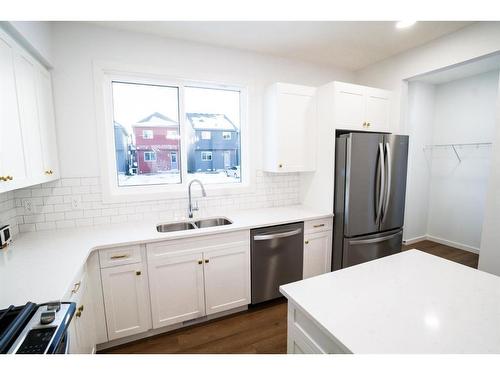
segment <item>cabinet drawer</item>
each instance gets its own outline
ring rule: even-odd
[[[305,233],[312,233],[322,231],[330,230],[332,229],[333,219],[331,218],[324,218],[322,219],[312,220],[304,222],[304,229]]]
[[[99,256],[100,264],[101,268],[105,268],[115,266],[129,264],[138,263],[142,261],[141,253],[139,244],[130,246],[116,248],[99,250]]]

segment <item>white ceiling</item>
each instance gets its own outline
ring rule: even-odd
[[[420,81],[435,84],[440,84],[492,71],[496,70],[500,70],[500,53],[495,53],[495,54],[458,64],[454,66],[432,72],[409,79],[409,81]]]
[[[352,70],[357,70],[396,54],[423,44],[471,24],[471,22],[447,21],[430,21],[420,22],[407,29],[396,29],[394,21],[191,21],[107,21],[103,22],[93,22],[102,26],[209,44],[211,45],[234,48],[300,60]]]

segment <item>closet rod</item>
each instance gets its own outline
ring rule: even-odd
[[[460,163],[462,161],[458,152],[456,148],[458,147],[473,146],[479,147],[480,146],[488,146],[493,144],[490,142],[479,142],[477,143],[466,143],[446,144],[442,144],[428,145],[424,147],[424,152],[426,148],[427,149],[442,147],[451,147],[453,150],[455,155]]]

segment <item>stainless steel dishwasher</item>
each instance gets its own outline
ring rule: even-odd
[[[303,279],[303,222],[291,224],[269,227],[255,229],[251,231],[251,302],[254,304],[281,297],[278,286]]]

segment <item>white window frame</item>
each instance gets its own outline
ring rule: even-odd
[[[145,162],[156,162],[157,160],[157,155],[155,151],[144,151],[144,155],[143,160]],[[154,159],[152,159],[146,160],[146,154],[153,155],[154,155]]]
[[[232,134],[233,133],[224,131],[223,130],[222,135],[223,140],[231,140],[232,138]]]
[[[211,131],[201,131],[201,139],[204,140],[211,140]]]
[[[145,139],[154,139],[154,134],[153,130],[149,129],[143,129],[142,132],[142,138]],[[146,132],[150,133],[151,135],[151,137],[145,137]]]
[[[250,193],[255,191],[255,163],[250,157],[249,147],[254,141],[256,131],[250,129],[248,119],[249,93],[254,91],[253,87],[247,82],[229,83],[222,77],[209,77],[175,78],[160,68],[140,67],[110,62],[94,61],[93,64],[95,101],[98,132],[104,136],[98,137],[100,153],[101,179],[104,203],[112,203],[180,198],[185,197],[189,182],[193,179],[187,172],[187,157],[188,143],[186,127],[187,119],[181,114],[185,113],[182,91],[185,87],[202,87],[214,89],[235,90],[240,92],[240,130],[241,183],[206,184],[205,188],[209,196],[224,196],[228,194]],[[113,127],[108,125],[113,121],[112,81],[170,86],[179,87],[180,141],[180,147],[177,158],[181,179],[181,183],[171,184],[146,185],[134,186],[118,186],[116,170],[116,164]],[[256,117],[258,119],[258,109],[255,107]]]
[[[212,151],[201,151],[201,161],[210,161],[214,160],[212,159],[213,155],[212,156]],[[209,155],[209,159],[208,157]]]
[[[169,139],[178,139],[179,135],[179,132],[176,130],[167,130],[166,138]],[[176,134],[173,134],[174,133]]]

